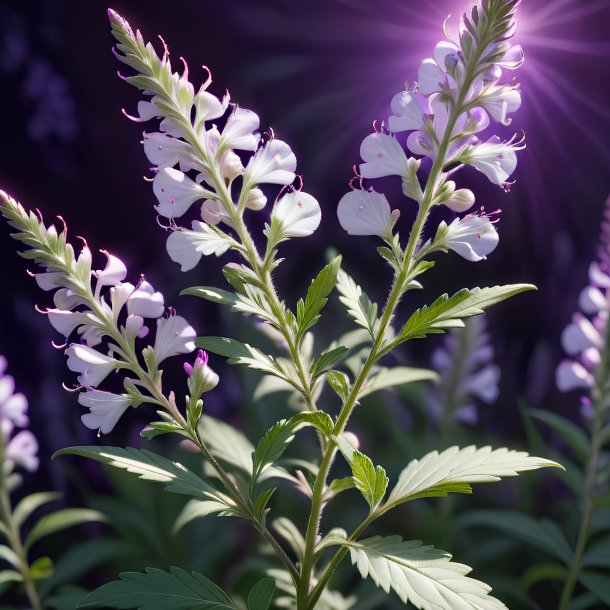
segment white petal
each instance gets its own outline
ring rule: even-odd
[[[340,225],[351,235],[377,235],[381,237],[387,236],[391,231],[393,223],[390,206],[385,196],[380,193],[363,190],[354,190],[345,194],[338,204],[337,213]]]
[[[302,237],[311,235],[319,226],[321,219],[321,212],[319,204],[314,197],[306,193],[299,191],[294,191],[284,195],[275,205],[273,209],[272,216],[279,218],[283,223],[285,237]]]
[[[127,269],[124,263],[117,257],[106,252],[102,252],[107,256],[107,262],[104,269],[95,271],[94,274],[97,279],[97,291],[102,286],[114,286],[120,283],[126,277]]]
[[[154,348],[155,355],[158,363],[174,355],[190,353],[195,349],[194,339],[196,338],[196,332],[183,317],[176,315],[172,315],[166,318],[161,318],[157,320],[157,330]]]
[[[136,289],[130,296],[127,301],[127,310],[129,315],[138,316],[145,318],[158,318],[164,313],[164,296],[159,292],[155,292],[151,284],[146,281],[142,281]]]
[[[454,251],[468,260],[475,262],[482,260],[495,249],[499,241],[499,238],[494,226],[486,216],[469,215],[461,219],[456,219],[449,225],[445,243],[446,247]]]
[[[573,315],[573,321],[563,331],[561,337],[561,342],[564,349],[569,355],[576,355],[590,347],[595,347],[600,348],[603,342],[599,332],[588,319],[581,314],[578,313]]]
[[[402,91],[393,97],[391,103],[391,109],[395,116],[390,116],[388,120],[389,129],[393,132],[421,129],[423,126],[425,100],[420,95]]]
[[[570,360],[564,360],[559,365],[556,371],[556,381],[558,389],[563,392],[567,392],[576,389],[588,389],[592,387],[594,383],[594,378],[580,363]]]
[[[144,133],[143,145],[146,156],[153,165],[161,167],[170,167],[176,165],[182,155],[190,150],[190,146],[186,142],[162,133]]]
[[[7,400],[0,400],[0,419],[9,419],[15,426],[24,427],[28,425],[29,421],[27,414],[28,405],[27,400],[23,394],[20,393],[11,395]]]
[[[365,163],[360,165],[360,169],[361,175],[365,178],[376,178],[393,175],[404,177],[407,175],[407,157],[402,147],[394,136],[383,133],[374,133],[367,136],[363,141],[360,148],[360,154]]]
[[[68,357],[67,366],[71,371],[81,373],[78,377],[79,384],[84,387],[94,387],[99,385],[108,375],[112,371],[116,368],[116,360],[99,352],[88,346],[79,344],[72,344],[64,351]]]
[[[196,122],[212,120],[220,117],[224,114],[228,106],[228,97],[223,98],[222,102],[215,96],[204,90],[198,93],[195,99],[196,111]]]
[[[418,73],[418,83],[419,89],[425,96],[440,91],[445,79],[445,72],[441,70],[434,60],[431,58],[426,58],[421,64]]]
[[[197,221],[192,222],[193,230],[177,230],[170,234],[167,240],[166,246],[168,254],[172,260],[180,264],[182,271],[187,271],[195,267],[199,261],[202,254],[207,256],[213,254],[219,256],[228,250],[231,244],[224,238],[220,236],[209,228],[207,224]]]
[[[296,158],[289,145],[280,140],[273,139],[260,149],[256,153],[247,166],[244,181],[253,184],[268,183],[284,185],[290,184],[295,180]]]
[[[37,455],[39,446],[36,437],[28,430],[20,430],[9,442],[6,448],[5,453],[6,458],[23,467],[28,471],[33,472],[37,470],[39,463],[39,459]]]
[[[60,333],[67,337],[76,329],[76,327],[86,322],[88,319],[84,313],[67,311],[56,309],[49,309],[47,312],[49,321],[54,328]]]
[[[182,172],[173,168],[163,168],[156,175],[153,182],[153,191],[159,202],[155,208],[159,215],[169,218],[177,218],[185,214],[193,203],[198,200],[203,198],[208,192],[202,187]]]
[[[94,390],[80,393],[78,401],[81,405],[90,409],[90,413],[81,416],[82,421],[86,427],[107,434],[112,430],[129,405],[129,400],[124,396],[115,394],[108,392]]]
[[[258,134],[253,133],[258,129],[260,123],[259,118],[254,112],[237,107],[228,118],[222,133],[222,140],[229,148],[254,151],[258,147],[259,138]]]

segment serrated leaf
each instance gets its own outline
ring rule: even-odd
[[[369,457],[358,451],[353,452],[351,464],[353,477],[355,486],[362,494],[369,505],[371,512],[373,511],[382,499],[387,488],[388,480],[384,469],[380,466],[375,467]]]
[[[347,308],[349,316],[359,325],[366,329],[374,340],[377,323],[377,304],[373,302],[357,283],[343,270],[339,270],[337,276],[337,289],[341,295],[339,299]]]
[[[321,354],[313,363],[310,370],[310,375],[313,381],[314,380],[326,371],[342,360],[349,352],[349,349],[343,346],[339,346],[339,347],[329,350]]]
[[[265,578],[252,587],[248,595],[247,602],[247,610],[268,610],[269,607],[273,599],[275,591],[275,581],[271,578]]]
[[[471,493],[470,483],[483,483],[499,481],[501,477],[516,476],[519,472],[552,466],[562,468],[557,464],[549,460],[530,456],[525,452],[510,450],[503,448],[494,450],[490,446],[479,448],[471,446],[461,449],[455,445],[442,452],[432,451],[419,460],[413,460],[401,473],[398,480],[387,501],[386,507],[392,507],[404,502],[423,497],[444,496],[451,492]]]
[[[190,573],[172,566],[169,573],[159,569],[147,568],[144,573],[126,572],[119,574],[121,580],[106,584],[90,594],[78,604],[77,608],[100,608],[107,607],[120,609],[159,610],[236,610],[236,607],[229,596],[210,580],[195,572]]]
[[[92,522],[104,522],[107,520],[104,514],[94,510],[81,508],[71,508],[60,510],[42,517],[33,527],[26,538],[24,545],[26,551],[36,542],[42,538],[71,527],[85,523]]]
[[[340,371],[330,370],[327,376],[327,380],[332,389],[336,392],[343,402],[345,402],[349,394],[350,386],[348,375]]]
[[[534,285],[524,284],[513,284],[515,285],[497,286],[485,288],[463,289],[450,297],[446,294],[442,295],[429,306],[425,306],[415,311],[408,320],[396,338],[388,347],[390,349],[403,342],[411,339],[422,338],[429,334],[443,332],[449,328],[464,326],[462,319],[481,314],[489,307],[524,291],[536,289]]]
[[[187,295],[194,296],[217,303],[230,305],[234,305],[237,299],[237,297],[232,293],[219,288],[207,286],[196,286],[184,289],[180,293],[181,296]]]
[[[429,546],[422,546],[421,541],[403,541],[399,535],[386,537],[376,536],[355,542],[343,542],[349,549],[352,563],[356,565],[363,578],[370,577],[377,586],[388,592],[393,589],[404,603],[410,602],[417,608],[424,610],[497,610],[507,608],[500,601],[489,595],[491,588],[482,582],[466,576],[472,569],[465,565],[452,562],[449,554]]]
[[[16,528],[20,529],[23,524],[34,511],[45,504],[52,502],[62,497],[62,494],[57,492],[37,492],[29,495],[25,497],[18,503],[13,512],[13,522]]]
[[[312,282],[308,290],[304,301],[301,300],[297,308],[297,324],[298,326],[297,339],[300,339],[305,333],[311,327],[316,323],[320,316],[320,312],[327,302],[327,298],[335,286],[337,279],[337,275],[341,262],[341,256],[337,256],[336,258],[323,268]]]
[[[591,452],[590,442],[585,432],[574,423],[555,413],[548,411],[536,409],[530,409],[526,412],[531,416],[546,424],[564,440],[581,462],[586,462]]]
[[[54,454],[53,458],[60,455],[73,454],[89,458],[111,466],[126,470],[131,473],[136,474],[140,479],[166,484],[166,489],[174,493],[209,499],[216,499],[216,490],[197,475],[181,464],[159,455],[151,451],[133,448],[82,446],[63,449]]]
[[[550,554],[566,565],[570,565],[573,552],[564,534],[556,523],[547,519],[536,519],[530,516],[510,511],[490,510],[471,511],[459,519],[459,527],[489,527],[509,534],[516,538]]]
[[[438,381],[438,374],[434,371],[428,369],[408,367],[396,367],[392,368],[383,368],[368,380],[363,389],[359,392],[358,397],[361,398],[380,390],[421,381]]]

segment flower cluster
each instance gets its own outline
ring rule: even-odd
[[[446,422],[453,418],[465,423],[476,423],[477,417],[475,399],[487,404],[492,404],[498,398],[500,373],[499,367],[493,363],[493,349],[489,341],[489,336],[485,329],[484,319],[480,317],[472,317],[465,321],[464,328],[451,329],[444,341],[443,345],[433,352],[432,363],[440,378],[439,383],[431,389],[428,402],[434,417],[442,422]]]
[[[338,213],[340,224],[351,235],[376,235],[391,243],[398,210],[392,211],[384,195],[362,188],[362,180],[391,176],[400,176],[404,195],[417,201],[421,208],[442,205],[457,213],[468,211],[475,204],[475,196],[469,189],[459,188],[450,177],[465,164],[480,170],[492,183],[509,188],[508,180],[516,167],[516,152],[525,147],[521,141],[502,142],[495,134],[482,141],[478,134],[487,129],[492,119],[504,125],[510,122],[508,116],[519,108],[521,100],[517,84],[500,82],[504,71],[512,71],[521,65],[523,58],[521,46],[509,44],[515,30],[514,14],[518,1],[490,0],[473,9],[472,19],[464,14],[456,41],[449,37],[436,45],[433,56],[422,61],[415,87],[397,93],[391,101],[392,116],[363,140],[360,151],[363,162],[359,167],[360,188],[348,192],[339,202]],[[438,233],[432,249],[452,250],[472,261],[482,260],[498,242],[496,230],[486,214],[457,219]],[[433,163],[427,185],[423,189],[418,176],[424,157]],[[405,148],[398,135],[408,131]]]
[[[125,379],[126,394],[117,394],[97,388],[116,369],[125,369],[138,374],[141,370],[137,353],[136,340],[148,338],[150,320],[156,320],[155,340],[141,351],[148,372],[153,378],[160,377],[159,366],[166,359],[176,355],[190,353],[195,349],[195,331],[183,317],[177,315],[171,308],[166,311],[163,295],[155,290],[142,275],[136,285],[124,281],[127,275],[127,267],[119,258],[105,251],[106,263],[103,269],[92,270],[92,253],[84,241],[78,257],[67,240],[67,227],[59,234],[53,225],[47,226],[32,213],[28,214],[15,200],[0,191],[0,196],[4,202],[0,209],[10,222],[19,232],[13,236],[32,247],[24,255],[38,263],[43,268],[42,272],[33,274],[39,286],[46,291],[54,291],[54,307],[43,310],[53,327],[67,339],[78,335],[79,341],[57,346],[65,349],[68,368],[78,374],[79,403],[90,411],[81,418],[86,427],[109,433],[129,406],[137,407],[143,399],[133,380]],[[155,388],[145,387],[149,392]]]
[[[579,297],[580,312],[574,313],[571,323],[565,328],[561,336],[562,346],[570,358],[562,361],[556,371],[556,382],[560,391],[565,392],[577,389],[586,390],[588,394],[596,385],[596,377],[598,372],[603,386],[605,383],[605,372],[600,370],[607,348],[608,319],[610,308],[610,198],[606,203],[606,219],[602,225],[602,235],[597,261],[592,262],[589,267],[589,285],[582,290]],[[587,397],[582,397],[584,413],[590,413],[591,400]]]
[[[29,424],[29,419],[27,414],[28,404],[24,395],[20,393],[14,393],[15,386],[13,377],[5,373],[7,364],[6,358],[0,355],[0,443],[2,450],[3,462],[0,466],[4,472],[9,488],[19,484],[19,475],[13,472],[16,466],[22,467],[31,472],[35,472],[39,466],[38,449],[38,443],[31,431],[25,429]],[[15,428],[23,428],[16,432]]]
[[[210,75],[196,92],[189,80],[185,61],[183,74],[173,73],[167,48],[160,59],[150,44],[145,45],[139,32],[134,33],[128,23],[113,11],[109,11],[114,36],[118,41],[116,57],[144,76],[124,77],[126,81],[143,90],[152,99],[138,103],[138,117],[129,117],[138,122],[160,119],[159,132],[144,133],[144,152],[154,167],[153,190],[158,202],[155,209],[159,215],[169,220],[168,254],[185,271],[196,266],[202,255],[221,255],[230,248],[240,249],[240,244],[226,231],[233,228],[239,236],[244,209],[259,211],[266,207],[267,197],[259,186],[272,183],[281,187],[271,214],[271,223],[265,231],[269,239],[272,228],[275,224],[274,243],[290,238],[310,235],[319,225],[321,217],[320,207],[314,197],[292,187],[296,177],[296,158],[287,143],[274,137],[272,132],[261,137],[258,132],[260,121],[256,113],[229,103],[229,93],[220,100],[207,90],[212,81]],[[201,202],[199,217],[191,222],[190,228],[179,227],[175,220],[183,217],[197,202]]]

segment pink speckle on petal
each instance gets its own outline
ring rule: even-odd
[[[503,154],[499,154],[498,153],[497,158],[501,160],[504,159],[504,155]]]
[[[477,238],[481,239],[482,236],[481,233],[479,233],[475,236],[477,236]]]
[[[169,202],[170,204],[174,204],[175,202],[175,201],[174,197],[170,197]]]
[[[382,153],[381,151],[377,153],[377,156],[378,158],[382,158],[384,156],[383,151]]]
[[[300,200],[297,204],[297,207],[302,208],[303,205],[301,201]]]
[[[357,208],[359,212],[363,212],[364,211],[364,207],[365,206],[361,205]]]

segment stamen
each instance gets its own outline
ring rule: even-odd
[[[160,40],[164,49],[163,60],[165,60],[169,59],[170,55],[169,48],[164,39],[161,35],[157,35]]]
[[[63,389],[68,392],[73,393],[80,391],[83,387],[77,384],[76,384],[72,387],[68,387],[64,382],[61,383]]]
[[[145,122],[145,120],[141,118],[133,116],[127,113],[125,109],[123,108],[122,107],[121,111],[128,119],[134,122],[139,123]]]

